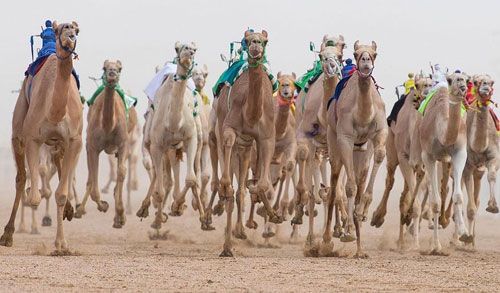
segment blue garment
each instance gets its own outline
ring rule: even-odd
[[[344,89],[345,85],[348,81],[352,75],[352,74],[344,78],[337,84],[334,95],[333,96],[329,98],[327,105],[327,111],[330,106],[331,102],[334,100],[338,100],[343,89]]]
[[[346,62],[347,64],[343,67],[342,72],[342,78],[346,78],[348,76],[349,72],[351,72],[354,68],[355,70],[355,65],[351,63]]]

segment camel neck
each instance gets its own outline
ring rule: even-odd
[[[286,133],[287,128],[288,124],[288,120],[290,111],[290,104],[285,104],[287,105],[279,105],[278,107],[278,111],[275,123],[276,135],[276,140],[281,139]]]
[[[444,116],[447,117],[447,123],[446,130],[442,144],[445,146],[449,146],[455,144],[457,140],[460,126],[461,118],[462,120],[461,113],[461,102],[454,102],[457,101],[461,101],[461,97],[456,96],[450,92],[447,100],[446,98],[446,102],[448,102],[448,115]],[[448,91],[448,89],[444,88],[440,90]]]
[[[357,112],[356,119],[359,123],[364,124],[368,123],[371,121],[374,114],[373,103],[373,98],[371,94],[371,90],[373,83],[371,77],[362,77],[357,75],[358,83],[359,93],[357,101]]]
[[[264,86],[263,82],[267,77],[263,68],[262,64],[255,67],[251,67],[248,69],[249,79],[249,87],[248,96],[246,101],[246,105],[244,113],[245,119],[251,126],[255,125],[260,119],[263,113],[263,86]]]
[[[326,130],[326,128],[328,123],[327,120],[327,107],[328,101],[334,94],[337,85],[339,81],[337,75],[332,76],[327,78],[326,74],[323,80],[323,96],[321,108],[319,118],[320,125],[324,126]]]
[[[173,81],[171,96],[169,100],[170,106],[168,107],[166,115],[170,129],[177,129],[180,125],[181,120],[183,111],[184,103],[184,96],[186,91],[187,83],[189,77],[187,77],[188,70],[179,64],[177,67],[176,76],[179,77],[184,76],[187,78],[181,79],[175,80],[175,77]]]
[[[72,74],[73,65],[71,55],[67,59],[57,59],[56,68],[56,75],[55,79],[54,88],[51,99],[51,106],[47,117],[49,121],[54,123],[61,122],[66,114],[67,110],[66,110],[68,102],[69,97],[69,93],[71,81],[70,79]],[[56,48],[57,52],[57,55],[61,56],[62,53],[65,57],[63,50],[59,48],[58,44]]]
[[[105,133],[110,134],[113,129],[115,125],[114,101],[114,97],[116,93],[115,89],[111,87],[106,86],[103,91],[104,95],[104,102],[102,114],[103,115],[102,120],[102,126],[105,132]]]
[[[472,115],[473,115],[470,134],[471,136],[470,141],[469,139],[471,149],[476,152],[484,152],[488,146],[488,125],[490,117],[489,110],[488,106],[484,106],[480,108],[479,113],[474,111]],[[480,100],[480,98],[476,93],[476,100]]]

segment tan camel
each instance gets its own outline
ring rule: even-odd
[[[238,211],[238,221],[235,228],[235,233],[240,239],[244,237],[242,221],[240,214],[243,197],[245,193],[247,173],[249,168],[250,151],[255,140],[257,149],[257,182],[249,188],[253,203],[259,200],[264,203],[270,222],[279,224],[282,220],[269,202],[268,197],[274,192],[270,180],[270,165],[275,144],[275,140],[273,87],[264,68],[265,50],[269,36],[265,30],[260,33],[247,30],[244,34],[248,52],[248,69],[235,82],[231,89],[225,85],[216,101],[217,119],[217,138],[221,138],[216,145],[221,149],[223,167],[222,174],[219,184],[219,196],[225,201],[227,217],[227,223],[223,250],[220,256],[232,256],[232,244],[231,240],[232,228],[232,213],[235,199],[233,194],[231,165],[238,164],[237,176],[238,182],[237,203],[239,204]],[[255,222],[248,222],[247,226],[256,227]]]
[[[400,200],[400,232],[398,242],[398,246],[401,250],[404,245],[404,224],[409,224],[412,214],[415,215],[413,225],[418,224],[420,214],[416,211],[421,207],[417,195],[414,201],[411,196],[415,189],[416,185],[416,174],[410,162],[410,152],[411,140],[420,138],[413,137],[416,121],[419,114],[414,106],[414,101],[427,97],[432,87],[432,79],[417,76],[415,80],[416,89],[411,90],[407,96],[401,109],[397,117],[397,121],[390,121],[388,136],[386,145],[387,161],[387,173],[385,190],[378,208],[373,214],[371,222],[372,226],[380,227],[384,222],[384,218],[387,211],[387,204],[392,187],[394,183],[394,175],[398,164],[405,181],[405,187]],[[413,229],[414,247],[418,249],[419,245],[418,238],[418,229]],[[413,201],[413,214],[411,212],[411,205]]]
[[[57,205],[57,234],[55,242],[56,252],[61,253],[69,248],[63,232],[63,219],[71,220],[73,215],[73,208],[67,198],[69,192],[72,188],[72,181],[81,148],[82,118],[82,105],[76,82],[72,75],[73,63],[72,54],[75,50],[76,40],[79,30],[77,22],[67,23],[58,25],[54,20],[53,25],[56,38],[56,54],[50,55],[34,79],[30,76],[25,80],[15,107],[12,124],[12,144],[17,168],[16,187],[16,196],[10,219],[0,240],[0,245],[11,246],[13,242],[14,223],[20,200],[25,188],[26,179],[25,162],[25,154],[27,159],[31,181],[31,186],[27,200],[30,205],[37,206],[41,200],[41,195],[38,187],[40,156],[40,148],[42,144],[46,144],[59,147],[64,154],[63,158],[56,163],[60,177],[60,181],[55,193],[55,197]],[[28,104],[28,93],[30,93],[30,99]],[[31,90],[27,89],[31,82]]]
[[[131,191],[139,189],[138,188],[137,165],[139,148],[139,140],[141,133],[141,127],[138,121],[137,113],[134,106],[129,109],[129,118],[127,123],[128,127],[128,144],[129,154],[125,161],[128,163],[127,174],[127,193],[126,214],[132,214],[131,197]],[[114,154],[108,154],[108,159],[110,167],[109,179],[105,186],[101,190],[102,193],[108,193],[112,183],[117,181],[117,162]]]
[[[125,161],[129,154],[129,127],[132,132],[135,125],[128,126],[125,106],[123,101],[116,89],[118,85],[122,68],[122,63],[118,60],[114,62],[106,60],[103,66],[104,75],[103,80],[105,86],[103,90],[97,97],[93,105],[89,108],[88,119],[86,149],[89,174],[86,193],[81,205],[77,209],[75,216],[80,217],[85,213],[85,206],[89,196],[97,203],[98,210],[102,212],[106,212],[109,206],[107,202],[101,200],[98,184],[99,155],[103,150],[108,154],[115,154],[117,161],[117,180],[114,191],[115,207],[114,228],[120,228],[124,225],[126,220],[125,211],[122,198],[123,186],[126,172]],[[131,117],[130,121],[137,122],[135,114],[135,118]]]
[[[297,126],[297,159],[299,170],[299,178],[296,188],[297,192],[295,200],[295,214],[292,220],[293,224],[302,224],[302,218],[304,213],[303,208],[309,201],[309,213],[314,212],[314,206],[316,202],[321,204],[321,198],[319,197],[320,183],[320,168],[327,149],[327,140],[326,135],[328,122],[326,116],[328,99],[333,95],[341,73],[341,64],[343,56],[343,50],[345,46],[344,39],[341,34],[338,38],[325,35],[321,46],[320,59],[323,72],[313,84],[309,88],[306,94],[305,89],[298,95],[297,102],[296,120]],[[309,216],[309,229],[308,240],[314,239],[314,216]],[[314,186],[312,181],[314,174]]]
[[[462,211],[463,199],[461,185],[461,180],[467,157],[466,144],[466,130],[465,119],[461,116],[462,104],[467,88],[467,76],[459,73],[454,73],[446,79],[448,79],[449,89],[445,87],[439,88],[432,99],[428,104],[420,126],[420,143],[422,150],[422,159],[431,184],[430,204],[434,219],[434,223],[438,223],[438,218],[440,213],[442,203],[439,199],[436,161],[452,162],[454,183],[452,199],[454,204],[455,226],[457,235],[461,241],[470,243],[472,239],[465,226]],[[431,246],[431,253],[441,254],[441,245],[439,241],[438,230],[439,225],[435,224],[433,239]]]
[[[369,205],[372,199],[373,186],[378,169],[385,156],[385,145],[388,132],[385,114],[385,105],[377,89],[372,76],[377,46],[373,40],[371,46],[359,45],[357,40],[354,46],[354,55],[357,65],[357,71],[353,74],[339,97],[328,110],[328,143],[330,160],[332,167],[330,189],[330,198],[328,204],[328,219],[321,249],[325,252],[330,252],[333,247],[331,231],[331,225],[335,192],[342,166],[346,168],[347,180],[346,187],[348,218],[348,225],[345,233],[341,238],[342,243],[357,240],[357,248],[356,257],[366,257],[361,245],[359,220],[365,220],[367,215]],[[374,154],[374,163],[367,188],[364,190],[366,178],[370,164],[369,160]],[[352,222],[356,228],[356,236],[352,235]],[[312,245],[312,239],[308,239],[309,244]]]
[[[474,78],[474,85],[476,89],[475,98],[475,106],[479,107],[479,111],[468,111],[467,116],[467,160],[462,179],[465,184],[468,196],[468,203],[467,214],[469,227],[469,231],[473,238],[472,244],[475,245],[475,237],[476,233],[475,229],[476,215],[479,204],[479,195],[481,183],[481,179],[486,170],[488,171],[487,177],[490,189],[490,197],[486,211],[493,213],[498,213],[498,208],[495,196],[496,174],[499,167],[499,139],[494,121],[491,116],[490,107],[494,81],[487,75],[482,75]]]
[[[168,76],[156,93],[154,100],[154,114],[150,119],[150,125],[146,127],[145,142],[149,147],[154,169],[152,182],[146,198],[137,214],[141,217],[146,217],[152,195],[157,211],[152,227],[158,230],[167,219],[167,215],[162,212],[168,194],[164,184],[165,176],[170,177],[170,167],[165,155],[174,153],[179,161],[183,151],[187,153],[187,170],[184,190],[179,194],[174,194],[174,201],[172,205],[170,215],[181,216],[185,208],[185,195],[190,188],[195,198],[198,207],[202,229],[208,229],[204,213],[204,208],[201,204],[198,192],[198,180],[194,171],[194,163],[198,145],[198,131],[193,111],[194,98],[193,93],[186,89],[187,82],[191,75],[194,64],[194,57],[197,49],[195,43],[185,44],[175,43],[177,67],[176,74]],[[177,172],[174,167],[174,174]]]

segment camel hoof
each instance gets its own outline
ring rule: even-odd
[[[369,258],[369,255],[362,251],[358,251],[354,256],[354,258],[359,259],[364,259]]]
[[[207,222],[202,222],[201,225],[201,229],[204,231],[211,231],[216,230],[215,227],[214,227]]]
[[[335,238],[341,238],[344,234],[341,228],[340,227],[338,228],[334,228],[334,231],[332,235]]]
[[[198,211],[198,205],[195,199],[193,198],[191,203],[192,205],[192,207],[194,211]]]
[[[463,234],[463,235],[459,237],[459,239],[460,241],[468,244],[473,242],[473,236],[466,233]]]
[[[322,241],[319,248],[319,255],[324,256],[333,256],[333,251],[334,245],[332,241],[326,242]]]
[[[269,220],[271,223],[280,224],[283,222],[283,219],[280,217],[276,215],[272,215],[274,216],[269,217]]]
[[[98,209],[101,213],[102,212],[106,213],[109,207],[109,205],[106,201],[101,201],[102,207],[102,209],[98,204]]]
[[[367,217],[364,215],[361,216],[361,221],[363,222],[367,222]]]
[[[258,228],[258,224],[255,221],[247,220],[246,225],[247,228],[252,229],[256,229]]]
[[[315,208],[313,215],[314,213],[314,217],[317,217],[318,213],[318,212]],[[305,212],[306,217],[307,216],[309,216],[309,212],[307,209]]]
[[[297,215],[291,220],[291,224],[301,225],[303,224],[303,220],[302,217],[301,217]]]
[[[213,210],[213,214],[217,216],[221,216],[224,212],[224,204],[222,200],[219,200],[219,201],[215,206]]]
[[[160,230],[162,226],[162,223],[157,223],[159,222],[155,220],[150,226],[151,228],[156,230]]]
[[[257,214],[258,215],[262,217],[266,217],[267,213],[266,212],[266,208],[262,205],[258,207],[256,212]]]
[[[488,206],[486,209],[486,211],[491,213],[495,214],[499,213],[499,210],[497,206],[496,205],[494,206]]]
[[[234,237],[238,239],[245,240],[247,239],[247,236],[246,233],[242,230],[239,231],[235,230],[234,229],[232,233]]]
[[[385,219],[385,217],[380,215],[379,213],[375,212],[374,212],[372,216],[372,219],[370,225],[376,227],[376,228],[380,228],[383,224]]]
[[[114,222],[113,226],[111,227],[118,229],[120,229],[124,226],[120,223]]]
[[[271,238],[275,236],[275,233],[273,232],[263,232],[262,235],[263,238]]]
[[[7,233],[3,232],[5,233],[0,237],[0,245],[3,246],[8,247],[12,247],[13,243],[13,238],[11,233]]]
[[[70,202],[68,201],[66,201],[66,202],[63,214],[63,220],[66,219],[69,221],[71,221],[73,219],[74,215],[74,210]]]
[[[229,250],[223,250],[219,256],[220,257],[233,257],[233,253]]]
[[[315,243],[314,239],[307,239],[303,250],[304,256],[309,257],[319,257],[319,245],[316,243]]]
[[[344,234],[344,235],[340,237],[340,241],[343,242],[352,242],[356,240],[357,238],[354,236],[348,233]]]
[[[52,225],[52,221],[50,216],[44,216],[42,220],[42,226],[46,227],[50,227]],[[76,217],[76,214],[73,216]]]
[[[172,204],[171,211],[169,214],[170,216],[179,217],[177,216],[182,216],[184,211],[187,207],[184,203],[177,203],[175,200]]]
[[[443,217],[439,217],[439,223],[442,227],[443,229],[445,228],[449,225],[450,221],[448,218]]]
[[[162,212],[162,216],[160,221],[162,222],[160,223],[166,223],[168,219],[168,215],[164,212]],[[155,216],[159,215],[157,214],[159,213],[155,212]]]
[[[137,211],[136,216],[142,219],[143,218],[147,218],[149,215],[149,205],[147,206],[142,205],[140,209]]]

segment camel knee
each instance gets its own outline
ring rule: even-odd
[[[117,176],[117,180],[121,182],[123,182],[125,179],[126,172],[126,168],[122,166],[123,167],[119,167],[117,173],[118,171]]]
[[[287,160],[286,165],[285,167],[287,172],[292,172],[294,168],[296,163],[295,160],[291,159],[289,160]]]
[[[297,152],[297,156],[298,160],[303,161],[307,160],[308,154],[309,152],[307,147],[305,146],[299,146]]]
[[[56,193],[55,197],[57,206],[62,207],[60,206],[65,206],[67,199],[67,195],[63,194],[60,194]]]
[[[467,211],[467,215],[468,219],[472,221],[473,220],[474,220],[477,213],[477,207],[473,204],[471,205],[469,205]]]
[[[495,183],[496,181],[496,172],[494,171],[490,171],[489,173],[488,171],[487,178],[488,182],[492,182]]]
[[[375,151],[374,156],[375,162],[380,164],[384,160],[386,153],[385,149],[384,148],[380,148],[376,150]]]

